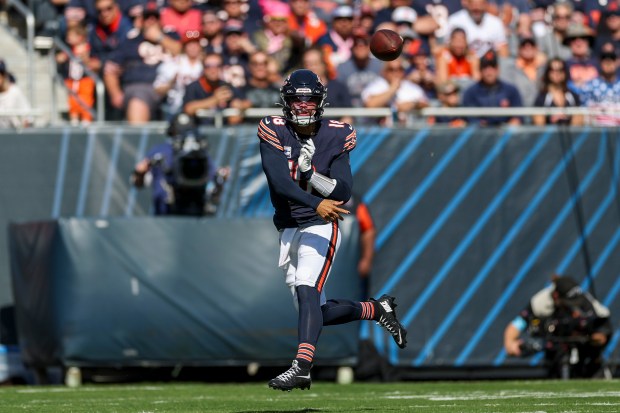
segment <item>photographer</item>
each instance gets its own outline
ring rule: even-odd
[[[223,186],[228,177],[228,168],[216,168],[208,154],[206,140],[198,135],[197,129],[191,117],[182,113],[174,117],[169,126],[168,133],[169,138],[165,142],[151,148],[146,157],[136,165],[131,177],[132,184],[139,188],[150,185],[152,189],[154,215],[177,215],[196,216],[211,215],[215,213]]]
[[[570,277],[554,275],[550,286],[541,290],[532,297],[528,305],[504,330],[504,348],[509,356],[527,357],[538,351],[544,351],[550,377],[592,377],[602,372],[602,353],[609,340],[612,333],[609,310],[587,292],[583,292],[578,283]]]

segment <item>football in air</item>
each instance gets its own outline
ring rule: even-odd
[[[402,53],[404,41],[400,35],[394,31],[387,29],[382,29],[377,31],[372,35],[369,46],[372,54],[379,59],[383,61],[391,61],[397,59],[400,55]]]

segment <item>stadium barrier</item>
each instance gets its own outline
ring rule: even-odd
[[[387,292],[397,295],[399,316],[412,333],[406,350],[399,351],[385,335],[366,322],[360,337],[372,339],[378,349],[396,365],[420,367],[502,367],[540,365],[540,358],[508,359],[502,351],[502,329],[525,304],[530,296],[544,286],[553,272],[573,274],[611,310],[615,327],[620,309],[619,244],[620,240],[620,143],[617,129],[590,127],[579,128],[535,127],[390,129],[364,126],[358,128],[358,144],[351,156],[356,191],[363,196],[375,217],[378,233],[371,288],[374,297]],[[18,135],[1,132],[4,148],[0,153],[0,163],[5,169],[6,182],[0,189],[3,201],[0,223],[76,218],[131,219],[150,215],[149,190],[139,191],[129,185],[128,174],[150,146],[163,140],[164,125],[144,127],[108,126],[103,128],[27,130]],[[225,188],[215,219],[270,219],[272,212],[258,152],[256,127],[206,128],[211,154],[218,165],[230,165],[233,172]],[[0,238],[0,303],[11,304],[10,284],[6,238]],[[617,363],[616,347],[620,335],[617,329],[604,357]]]

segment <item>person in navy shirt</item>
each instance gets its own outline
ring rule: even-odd
[[[257,134],[260,141],[260,150],[263,170],[266,176],[272,203],[275,209],[274,223],[279,232],[280,244],[279,266],[285,274],[285,281],[293,294],[295,304],[299,312],[297,354],[291,368],[270,381],[268,387],[285,391],[310,388],[311,380],[310,373],[318,340],[323,326],[347,323],[358,320],[374,320],[389,331],[397,345],[403,349],[406,345],[406,331],[396,318],[394,298],[384,294],[380,299],[360,302],[346,299],[325,299],[324,287],[340,244],[341,236],[338,223],[348,211],[343,204],[350,199],[353,183],[349,154],[356,146],[356,131],[350,124],[322,118],[326,97],[326,88],[316,73],[306,69],[299,69],[288,76],[280,90],[283,116],[267,116],[260,121]]]
[[[515,85],[499,80],[499,74],[497,54],[492,50],[484,54],[480,60],[480,64],[481,80],[473,84],[464,92],[462,106],[465,107],[495,107],[499,108],[522,107],[522,99]],[[468,123],[478,123],[481,125],[497,125],[506,123],[517,125],[521,123],[520,117],[514,116],[508,116],[504,117],[477,117],[468,119]]]

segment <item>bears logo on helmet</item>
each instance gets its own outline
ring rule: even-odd
[[[284,118],[295,124],[302,126],[308,125],[321,119],[324,111],[327,88],[323,85],[318,76],[312,71],[305,69],[301,69],[295,71],[289,75],[280,89]],[[317,106],[308,112],[298,110],[294,107],[297,102],[311,102]]]

